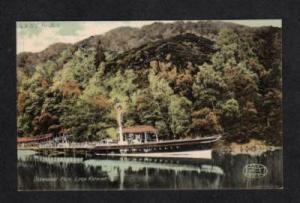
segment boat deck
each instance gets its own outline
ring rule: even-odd
[[[87,143],[89,142],[83,143],[66,143],[62,145],[44,144],[42,144],[31,146],[22,145],[18,146],[19,151],[20,150],[38,150],[36,151],[45,150],[60,149],[81,150],[115,150],[120,149],[137,148],[135,149],[143,148],[164,147],[181,146],[197,144],[213,143],[220,139],[222,137],[219,135],[215,135],[217,136],[213,136],[198,138],[189,139],[167,140],[154,141],[150,142],[133,144],[115,144],[117,143],[109,144],[103,144]]]

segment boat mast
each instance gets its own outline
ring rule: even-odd
[[[119,144],[124,144],[123,136],[122,127],[123,112],[122,105],[119,103],[118,102],[115,106],[115,108],[117,112],[117,120],[119,128]]]

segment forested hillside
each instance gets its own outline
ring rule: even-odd
[[[149,124],[158,128],[160,139],[168,139],[208,135],[220,133],[228,140],[246,141],[250,138],[262,139],[274,144],[280,144],[282,140],[282,121],[281,104],[282,100],[281,73],[282,69],[281,52],[281,29],[272,27],[253,28],[232,24],[208,22],[184,22],[164,24],[156,23],[139,28],[119,28],[102,35],[94,36],[74,44],[56,43],[40,53],[22,53],[17,56],[17,114],[18,136],[33,136],[46,133],[56,133],[67,129],[76,141],[97,140],[107,137],[117,138],[117,125],[114,105],[120,101],[125,110],[124,127],[139,124]]]

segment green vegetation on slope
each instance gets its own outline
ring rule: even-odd
[[[53,57],[39,62],[32,68],[23,64],[17,68],[18,86],[17,114],[18,136],[31,136],[47,133],[56,133],[67,128],[77,141],[96,140],[107,137],[115,138],[117,126],[114,106],[118,101],[125,107],[124,125],[149,124],[157,127],[161,139],[168,139],[197,136],[204,136],[218,133],[222,133],[229,141],[233,139],[243,141],[253,138],[262,139],[275,144],[281,144],[282,134],[281,102],[282,98],[281,79],[281,30],[266,28],[248,32],[244,32],[231,29],[221,29],[214,42],[208,39],[192,34],[184,34],[148,43],[121,53],[108,50],[98,41],[94,43],[80,43],[75,46],[68,46]]]

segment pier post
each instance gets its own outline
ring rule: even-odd
[[[119,189],[122,189],[120,190],[124,189],[124,174],[125,176],[124,172],[124,168],[120,167],[120,171],[119,175],[120,173],[119,179],[120,177],[120,182]]]

